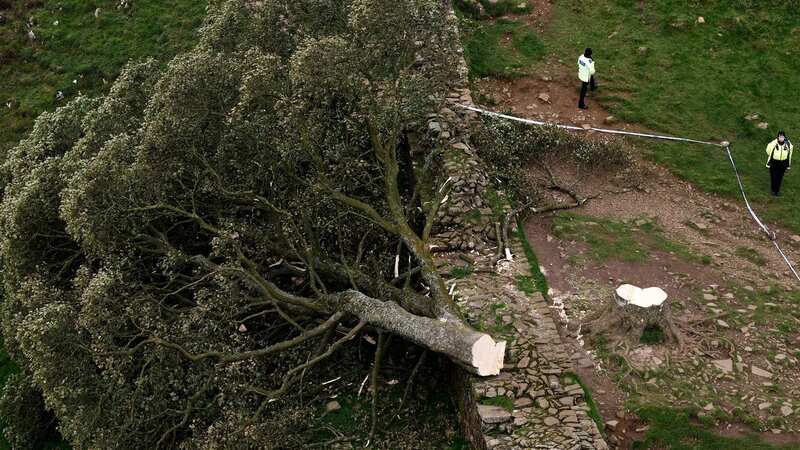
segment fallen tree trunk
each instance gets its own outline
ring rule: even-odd
[[[438,353],[444,354],[470,372],[481,376],[498,375],[503,366],[506,341],[496,342],[490,335],[475,331],[456,318],[433,319],[412,314],[393,301],[385,302],[367,296],[360,292],[351,290],[337,295],[340,301],[335,306],[337,310],[355,315],[362,320],[375,327],[380,328]]]

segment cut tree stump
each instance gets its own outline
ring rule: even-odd
[[[583,325],[584,334],[592,341],[596,341],[601,336],[611,343],[623,342],[633,346],[638,345],[646,328],[651,327],[658,327],[663,333],[667,341],[672,341],[682,347],[684,342],[683,335],[677,329],[672,321],[668,296],[662,289],[655,287],[644,289],[628,284],[623,284],[616,289],[613,301],[593,319]]]

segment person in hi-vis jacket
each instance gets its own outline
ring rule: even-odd
[[[777,138],[769,143],[766,148],[767,158],[766,167],[770,169],[771,185],[772,194],[775,196],[780,196],[780,190],[784,174],[786,170],[790,169],[792,160],[793,146],[783,131],[779,131]]]
[[[592,56],[592,48],[586,48],[583,54],[578,58],[578,77],[582,83],[580,97],[578,105],[579,109],[588,109],[585,103],[585,98],[589,87],[593,92],[596,88],[596,85],[594,77],[595,71],[595,65]]]

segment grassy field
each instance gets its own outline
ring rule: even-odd
[[[632,448],[636,450],[653,449],[690,450],[715,450],[719,449],[738,450],[796,450],[800,448],[796,445],[776,446],[765,443],[752,436],[738,439],[723,437],[714,434],[706,430],[699,424],[693,421],[689,412],[663,408],[651,407],[646,407],[637,410],[637,414],[649,424],[649,428],[643,440],[634,443]]]
[[[795,89],[800,79],[797,62],[800,55],[800,3],[794,0],[751,1],[747,0],[694,2],[670,0],[602,0],[590,4],[575,0],[555,2],[553,24],[545,39],[550,54],[567,61],[587,46],[593,47],[598,71],[599,99],[612,113],[623,120],[642,124],[654,130],[702,139],[730,140],[735,158],[756,208],[771,222],[778,222],[800,233],[800,209],[794,207],[800,188],[797,169],[787,172],[782,198],[773,198],[769,191],[769,176],[765,164],[765,146],[782,128],[800,144],[800,109]],[[725,153],[712,148],[680,144],[657,144],[646,142],[640,145],[653,160],[664,164],[680,176],[708,191],[729,196],[738,196],[738,189]],[[759,119],[747,120],[745,116],[758,113]],[[761,122],[769,123],[767,130],[756,127]]]
[[[63,104],[79,94],[94,95],[104,92],[128,60],[152,57],[165,61],[179,51],[189,48],[196,42],[195,35],[204,15],[207,2],[203,0],[129,0],[129,7],[118,9],[119,0],[0,0],[0,81],[0,150],[4,153],[27,133],[38,114]],[[28,21],[33,22],[34,41],[28,37]],[[60,90],[65,98],[58,100],[57,94]]]
[[[129,8],[117,9],[120,0],[0,0],[0,106],[0,158],[31,129],[34,120],[41,112],[54,109],[80,94],[93,95],[103,94],[128,60],[153,57],[165,62],[178,52],[193,46],[196,41],[196,31],[204,16],[207,2],[203,0],[129,0]],[[0,388],[8,376],[19,369],[0,349]],[[47,442],[47,448],[68,448],[65,443]],[[11,448],[0,436],[0,449]],[[28,34],[30,29],[36,37],[32,41]],[[56,98],[59,91],[64,95],[62,99]]]
[[[465,54],[471,77],[483,77],[512,78],[528,74],[535,63],[546,57],[546,48],[537,33],[513,18],[518,13],[526,13],[528,9],[514,10],[509,7],[499,8],[509,2],[497,2],[498,8],[497,15],[478,19],[473,17],[468,11],[455,10],[460,19],[460,26]]]

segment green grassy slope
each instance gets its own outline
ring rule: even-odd
[[[129,0],[129,8],[118,9],[119,0],[0,0],[0,53],[0,151],[5,152],[31,128],[34,119],[44,110],[51,110],[80,94],[94,95],[104,92],[128,60],[153,57],[166,61],[177,52],[194,46],[196,31],[204,16],[207,0]],[[27,22],[32,18],[36,40],[29,40]],[[63,91],[64,100],[56,100],[57,91]]]
[[[800,179],[795,168],[787,174],[783,198],[773,199],[769,192],[769,176],[765,166],[765,147],[781,128],[800,145],[800,106],[797,89],[800,81],[800,3],[795,0],[712,0],[703,2],[668,0],[601,0],[589,3],[576,0],[555,2],[553,27],[545,38],[550,51],[566,61],[577,55],[588,45],[594,49],[601,89],[598,98],[617,116],[626,121],[637,122],[655,130],[702,139],[731,139],[735,158],[756,206],[769,221],[777,221],[800,233],[800,209],[794,207],[800,194]],[[738,195],[738,189],[724,152],[708,147],[647,142],[641,144],[654,160],[663,163],[679,175],[712,192],[732,196]],[[755,127],[761,120],[770,124],[766,131]],[[744,120],[752,112],[762,117],[755,121]],[[697,23],[700,16],[706,23]]]

